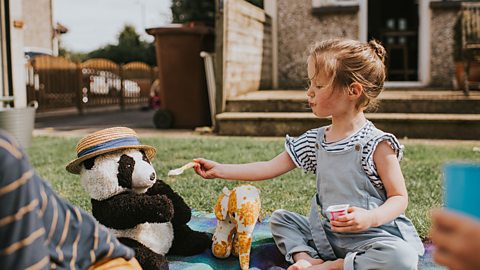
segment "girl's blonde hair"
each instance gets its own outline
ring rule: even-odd
[[[382,45],[374,39],[367,43],[354,40],[342,39],[331,39],[315,43],[312,47],[310,51],[309,59],[314,59],[315,63],[315,71],[314,78],[322,71],[331,79],[329,84],[334,90],[339,89],[347,90],[352,83],[357,82],[363,86],[363,91],[356,105],[357,109],[361,108],[376,107],[376,99],[383,89],[385,79],[386,75],[384,62],[386,51]]]

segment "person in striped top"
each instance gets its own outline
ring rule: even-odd
[[[65,201],[57,195],[45,181],[39,177],[29,163],[26,155],[15,140],[4,132],[0,131],[0,269],[96,269],[142,269],[134,257],[133,250],[123,245],[103,226],[96,221],[91,215]]]
[[[284,151],[269,161],[240,164],[223,164],[200,158],[196,160],[195,172],[206,179],[217,178],[255,181],[269,179],[283,174],[297,167],[316,174],[316,188],[311,201],[311,209],[308,217],[282,209],[274,211],[270,219],[271,231],[277,246],[291,265],[288,270],[310,269],[416,269],[419,255],[423,255],[424,247],[411,221],[403,214],[408,204],[408,197],[404,179],[399,163],[402,156],[402,147],[394,135],[379,130],[366,118],[364,111],[375,102],[383,87],[385,76],[384,60],[386,52],[382,45],[374,40],[367,42],[344,39],[330,39],[315,44],[311,49],[307,62],[307,72],[310,85],[306,93],[306,97],[314,115],[320,118],[331,117],[331,125],[310,130],[295,139],[287,137]]]

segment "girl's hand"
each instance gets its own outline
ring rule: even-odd
[[[214,161],[213,161],[200,158],[196,159],[193,160],[196,164],[194,167],[195,172],[202,177],[206,179],[221,178],[220,173],[219,175],[218,169],[220,166],[220,164]]]
[[[372,227],[374,220],[373,214],[368,210],[362,208],[356,207],[349,207],[347,211],[348,211],[348,215],[341,216],[330,222],[332,227],[332,231],[337,232],[361,232],[366,230],[371,227]]]

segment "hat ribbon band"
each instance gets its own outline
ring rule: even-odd
[[[77,157],[79,158],[83,156],[94,152],[113,148],[125,146],[131,146],[138,145],[140,144],[137,138],[135,137],[125,137],[121,138],[112,140],[92,146],[82,150],[82,151],[78,152]]]

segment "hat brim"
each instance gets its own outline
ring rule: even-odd
[[[74,174],[79,174],[81,170],[81,166],[82,162],[90,158],[103,154],[126,149],[135,149],[144,150],[147,157],[151,160],[155,157],[156,151],[157,150],[153,147],[148,145],[129,145],[125,146],[121,146],[113,148],[105,149],[96,151],[85,155],[70,162],[66,165],[66,170],[71,173]]]

